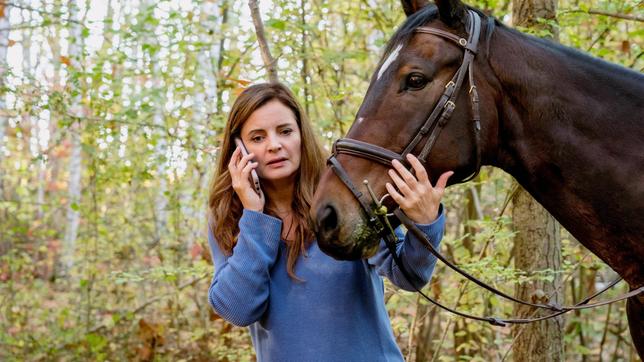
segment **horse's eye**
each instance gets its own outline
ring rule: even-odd
[[[406,83],[407,88],[413,90],[417,90],[421,89],[428,83],[428,79],[423,75],[419,73],[412,73],[407,76]]]

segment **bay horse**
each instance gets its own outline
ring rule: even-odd
[[[618,273],[634,289],[644,286],[644,76],[637,72],[587,55],[569,48],[513,30],[475,10],[482,19],[480,45],[467,71],[470,85],[458,88],[447,103],[444,99],[469,51],[467,41],[468,14],[473,10],[457,0],[436,1],[435,7],[424,1],[402,0],[407,18],[390,40],[353,123],[344,140],[343,153],[334,148],[333,164],[323,173],[311,206],[311,215],[320,249],[338,259],[368,258],[375,252],[380,239],[369,223],[364,205],[369,202],[357,188],[346,185],[362,185],[362,180],[368,180],[374,195],[385,195],[388,166],[386,162],[405,153],[426,156],[422,160],[433,182],[445,171],[454,170],[449,184],[463,182],[483,165],[499,167],[509,173],[577,239]],[[644,356],[644,296],[640,294],[626,302],[631,335],[640,356]],[[439,113],[449,112],[447,119],[432,118],[439,105]],[[337,174],[337,165],[344,165],[344,177]],[[391,209],[396,206],[389,197],[384,203]],[[380,157],[364,157],[375,152]]]

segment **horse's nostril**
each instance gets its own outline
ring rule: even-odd
[[[319,230],[327,234],[332,232],[336,230],[338,223],[337,213],[334,207],[330,205],[326,205],[321,212],[319,222]]]

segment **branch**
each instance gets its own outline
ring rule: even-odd
[[[271,56],[269,48],[265,36],[263,23],[259,12],[257,0],[249,0],[249,5],[251,12],[251,14],[255,28],[257,37],[257,40],[260,47],[262,58],[266,68],[270,82],[278,82],[278,77],[277,70],[275,66],[275,59]]]
[[[0,1],[0,6],[11,7],[19,9],[39,13],[37,14],[52,16],[64,21],[74,23],[80,23],[79,21],[72,19],[63,19],[63,15],[66,15],[62,12],[49,12],[24,5],[17,3],[8,2],[4,1]]]
[[[637,62],[640,57],[644,56],[644,51],[643,51],[638,54],[638,55],[634,57],[633,61],[629,66],[629,68],[633,68]]]
[[[472,201],[473,201],[477,216],[478,219],[483,219],[484,217],[481,205],[480,200],[477,189],[473,186],[469,186],[469,190],[472,195]]]
[[[574,9],[567,10],[563,10],[561,13],[563,14],[568,13],[584,13],[592,15],[598,15],[611,17],[626,20],[636,21],[640,22],[644,22],[644,17],[629,14],[615,13],[600,10],[588,9],[590,10]]]
[[[0,28],[0,32],[6,31],[25,30],[43,28],[48,27],[54,25],[61,25],[64,23],[58,22],[50,22],[52,23],[44,24],[35,24],[25,25],[21,24],[10,27],[4,28]]]

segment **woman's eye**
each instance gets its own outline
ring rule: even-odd
[[[257,136],[256,137],[252,137],[251,140],[251,141],[256,143],[261,142],[262,138],[263,137]]]
[[[418,73],[413,73],[407,76],[406,84],[407,88],[413,90],[417,90],[421,89],[428,83],[428,79],[423,75]]]
[[[291,129],[284,129],[282,132],[282,134],[287,135],[293,132],[292,131]]]

